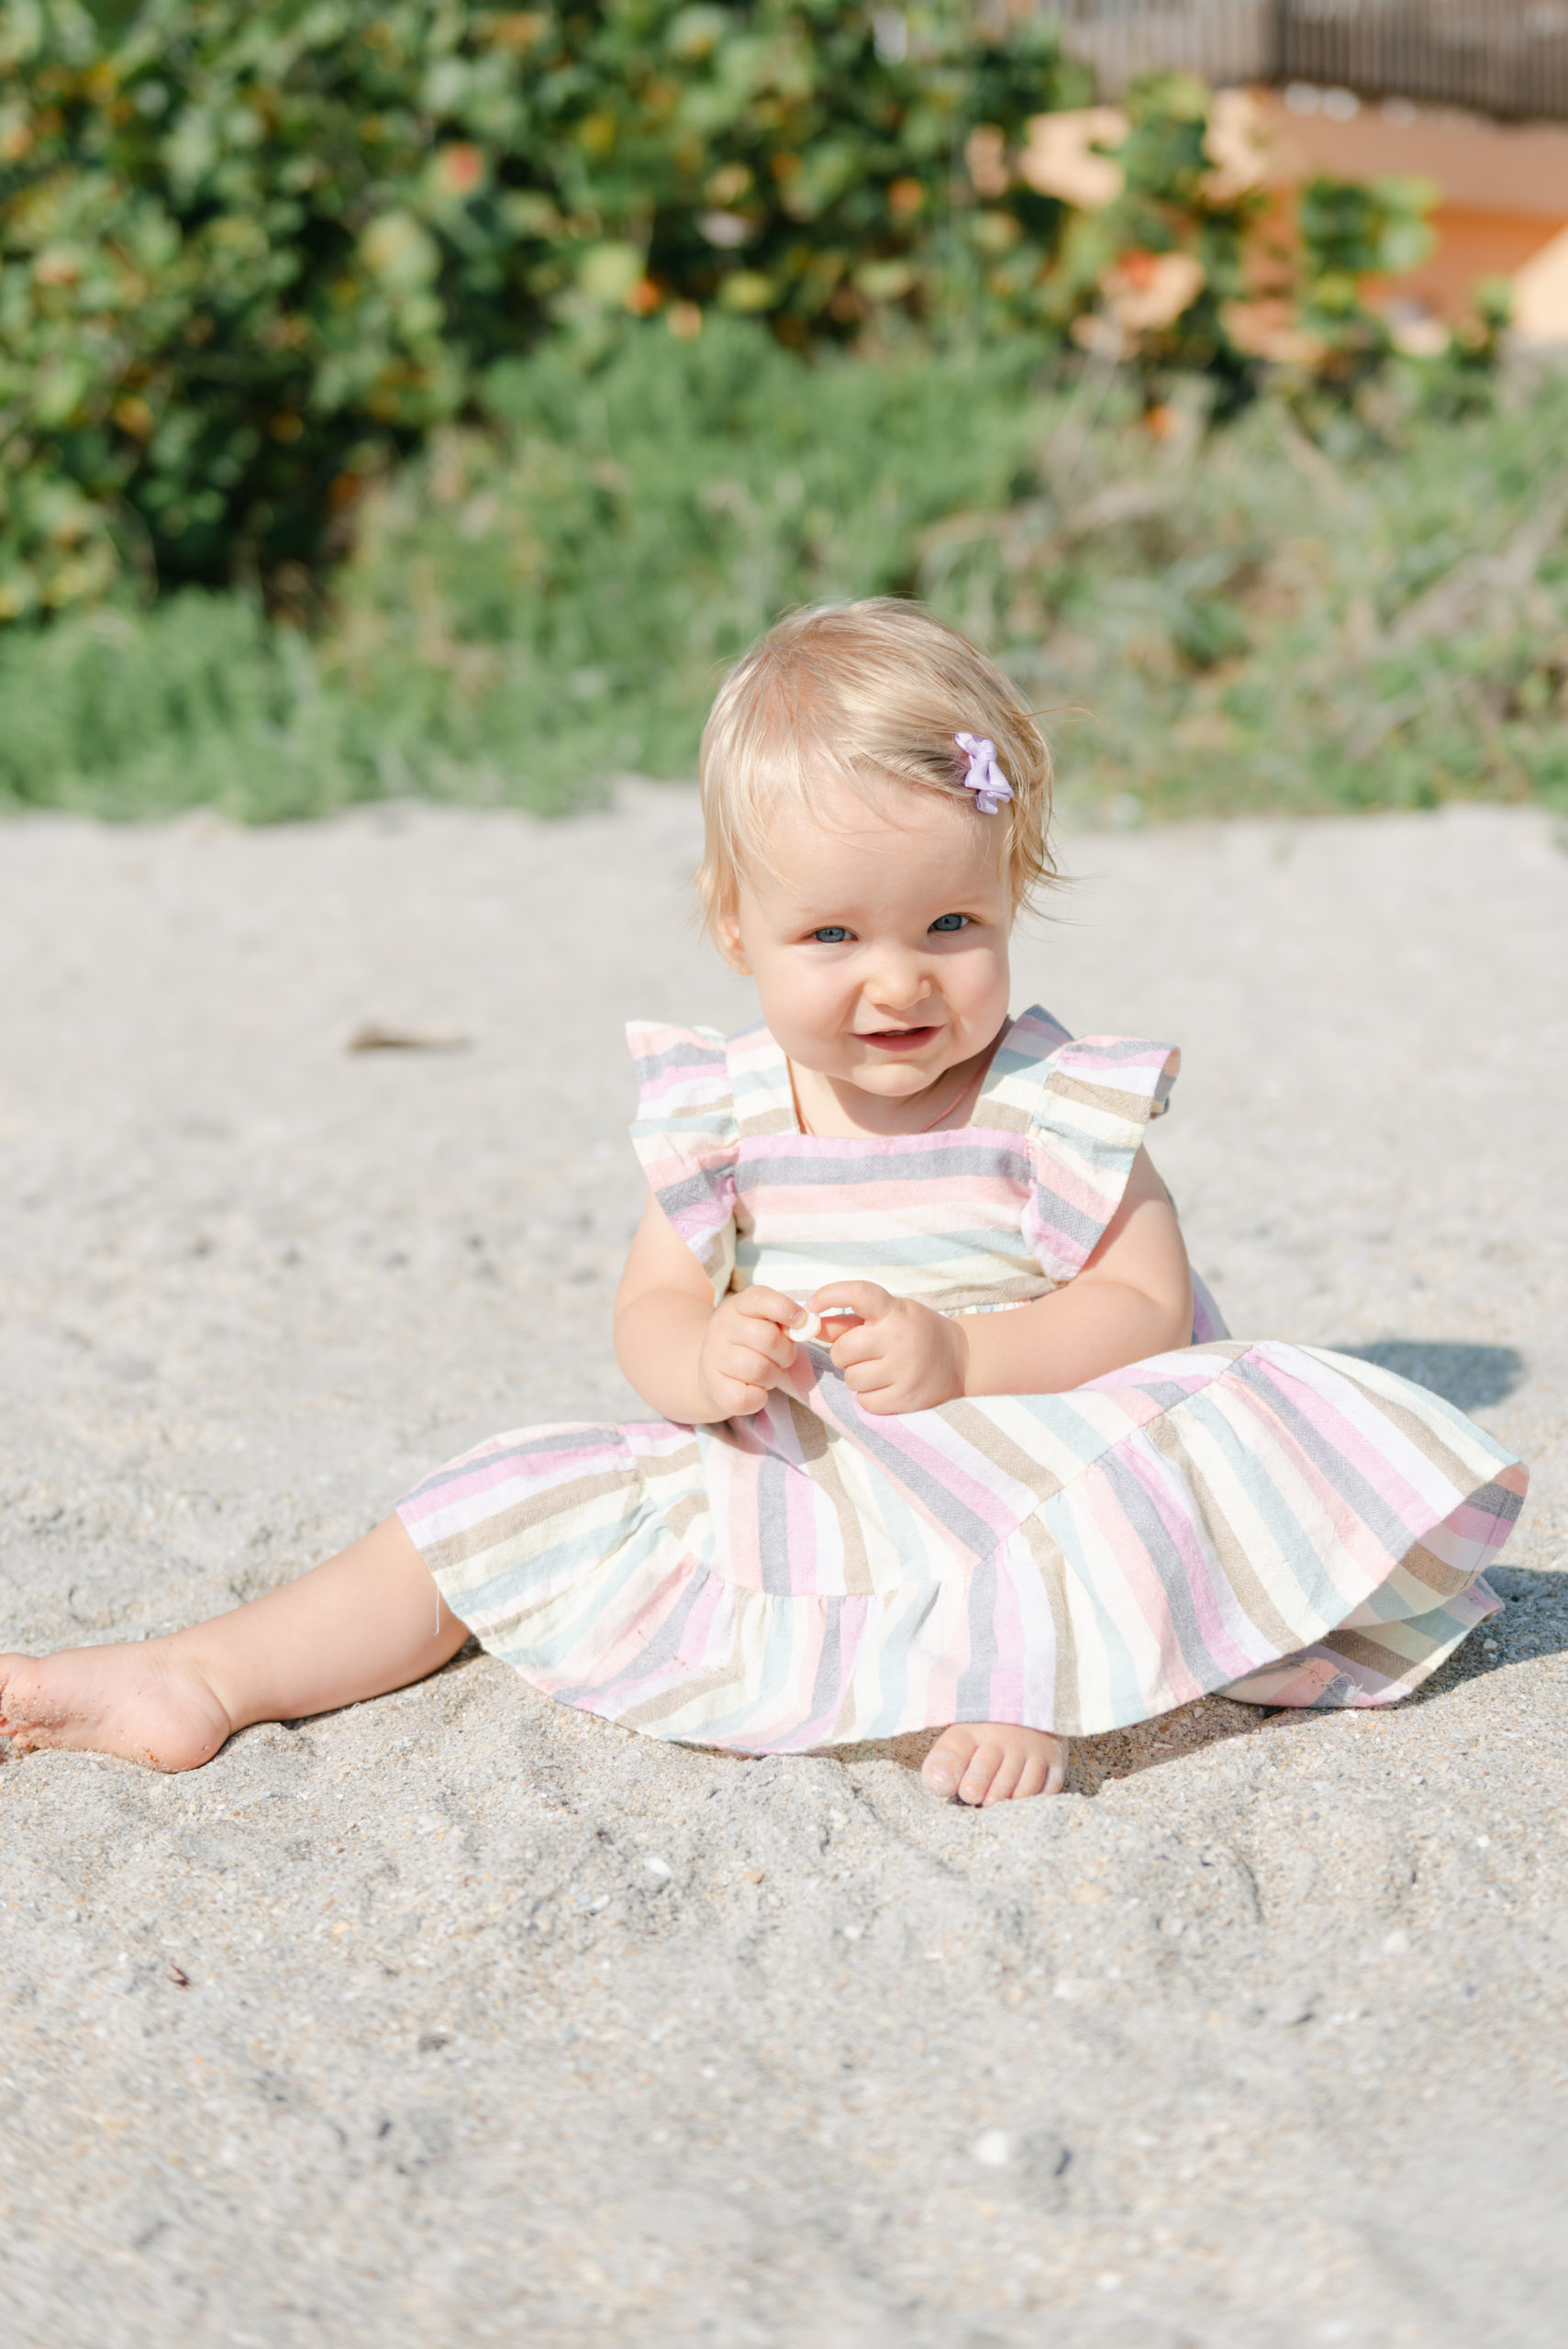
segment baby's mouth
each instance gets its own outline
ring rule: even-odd
[[[859,1041],[883,1051],[892,1052],[917,1051],[935,1038],[940,1031],[935,1024],[873,1031],[862,1031]]]

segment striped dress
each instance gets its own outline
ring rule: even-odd
[[[500,1435],[428,1477],[399,1509],[450,1608],[487,1649],[561,1700],[665,1738],[770,1753],[876,1739],[955,1720],[1006,1720],[1073,1735],[1127,1726],[1216,1690],[1270,1705],[1368,1706],[1397,1700],[1499,1606],[1481,1575],[1520,1508],[1526,1472],[1493,1438],[1433,1394],[1367,1363],[1284,1342],[1232,1341],[1200,1286],[1191,1344],[1062,1393],[978,1397],[895,1417],[864,1412],[819,1345],[806,1345],[762,1412],[717,1425],[562,1423]],[[649,1023],[629,1029],[641,1091],[632,1139],[660,1205],[720,1294],[759,1281],[803,1300],[826,1281],[862,1275],[944,1313],[1012,1309],[1074,1278],[1116,1210],[1149,1119],[1162,1111],[1179,1056],[1164,1044],[1100,1035],[1078,1040],[1037,1008],[1010,1023],[965,1127],[885,1139],[802,1134],[785,1056],[761,1023],[734,1037]]]

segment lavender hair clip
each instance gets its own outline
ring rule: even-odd
[[[1014,796],[1011,786],[997,763],[995,743],[989,739],[961,731],[954,738],[956,744],[966,754],[969,769],[962,778],[963,787],[974,793],[977,810],[987,815],[995,815],[1003,804],[1011,801]]]

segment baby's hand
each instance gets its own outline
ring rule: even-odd
[[[962,1396],[967,1367],[967,1343],[962,1326],[914,1300],[895,1297],[879,1285],[862,1281],[834,1283],[815,1292],[809,1302],[818,1314],[832,1306],[849,1306],[861,1319],[831,1345],[831,1360],[867,1412],[883,1415],[929,1408]]]
[[[759,1286],[726,1295],[717,1307],[704,1334],[697,1364],[697,1382],[704,1400],[704,1421],[750,1415],[764,1408],[769,1391],[795,1362],[796,1348],[786,1329],[801,1318],[798,1305],[781,1293]]]

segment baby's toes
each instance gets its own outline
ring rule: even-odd
[[[993,1798],[992,1790],[1007,1764],[1006,1750],[1000,1742],[984,1739],[976,1745],[962,1773],[956,1789],[958,1800],[967,1805],[981,1806]]]
[[[1039,1754],[1032,1753],[1023,1760],[1018,1778],[1010,1790],[1013,1798],[1021,1799],[1038,1796],[1043,1792],[1059,1790],[1062,1776],[1059,1771],[1057,1788],[1051,1787],[1051,1765]]]
[[[954,1798],[976,1743],[973,1732],[956,1723],[945,1731],[929,1753],[921,1770],[922,1782],[934,1794],[945,1800]]]
[[[1035,1789],[1025,1786],[1024,1781],[1032,1759],[1025,1749],[1006,1744],[1002,1748],[983,1799],[988,1806]]]
[[[978,1807],[1059,1792],[1065,1779],[1066,1741],[1008,1724],[951,1724],[929,1752],[922,1770],[922,1781],[937,1796]]]

